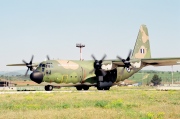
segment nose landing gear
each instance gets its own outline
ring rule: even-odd
[[[48,91],[52,91],[53,90],[53,86],[49,85],[47,85],[46,87],[45,85],[45,90]]]
[[[83,90],[81,89],[88,90],[89,88],[89,86],[76,86],[77,91],[78,90]]]

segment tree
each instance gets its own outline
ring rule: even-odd
[[[157,74],[155,74],[152,79],[151,81],[154,85],[155,86],[160,85],[162,80],[160,77],[159,78]]]

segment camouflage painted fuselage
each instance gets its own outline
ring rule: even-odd
[[[40,64],[37,68],[36,71],[39,71],[43,73],[43,80],[41,84],[44,85],[64,86],[71,86],[86,85],[93,86],[97,85],[97,82],[98,80],[95,74],[89,72],[94,68],[93,65],[94,61],[86,61],[68,60],[49,60],[41,63]],[[104,76],[104,80],[108,81],[112,81],[113,83],[117,83],[126,79],[131,76],[139,70],[131,70],[129,73],[126,69],[123,74],[124,75],[121,75],[122,67],[117,67],[115,68],[111,67],[111,70],[106,70],[106,65],[102,66],[107,73],[105,77]]]

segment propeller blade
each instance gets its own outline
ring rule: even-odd
[[[91,55],[91,56],[96,62],[96,59],[94,55]]]
[[[106,58],[106,55],[103,56],[101,60],[97,60],[93,54],[91,56],[94,60],[93,66],[94,64],[94,69],[91,71],[89,72],[92,73],[94,71],[96,75],[101,75],[105,76],[106,74],[107,73],[103,70],[102,69],[101,67],[102,65],[103,60]]]
[[[47,54],[46,58],[47,56],[47,60],[50,60],[50,58]]]
[[[25,74],[25,76],[27,76],[29,69],[30,68],[28,68]]]
[[[34,56],[33,54],[32,56],[29,64],[33,64],[32,63]]]
[[[122,61],[123,59],[119,56],[117,56],[118,59]]]
[[[24,60],[21,61],[25,64],[29,64]]]
[[[33,54],[29,63],[28,63],[24,60],[21,61],[26,65],[27,69],[28,68],[25,74],[26,77],[27,75],[29,70],[33,71],[33,67],[32,64],[34,56]]]
[[[130,49],[128,56],[126,60],[129,61],[130,59],[132,50]]]
[[[104,55],[100,61],[104,61],[105,57],[106,59],[106,54],[104,54]]]

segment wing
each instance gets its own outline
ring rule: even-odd
[[[5,65],[8,66],[26,66],[26,64],[7,64],[9,65]]]
[[[143,65],[148,66],[148,65],[157,66],[167,66],[176,65],[180,65],[180,57],[176,57],[172,58],[155,58],[141,59],[134,59],[130,60],[131,63],[140,62],[141,61]],[[118,66],[119,67],[124,67],[125,66],[123,62],[118,60],[112,60],[112,63]]]
[[[26,64],[24,63],[22,64],[9,64],[5,66],[26,66]],[[33,63],[32,66],[34,67],[36,67],[40,64],[38,63]]]
[[[120,67],[124,67],[125,65],[122,61],[118,60],[112,60],[112,63],[117,66]],[[140,62],[142,60],[140,59],[131,59],[130,61],[131,63]]]
[[[111,62],[119,67],[124,67],[124,63],[121,61],[113,61]]]
[[[145,59],[141,59],[141,62],[145,65],[160,66],[165,66],[176,65],[180,65],[180,57],[176,57],[178,58],[153,58]]]

